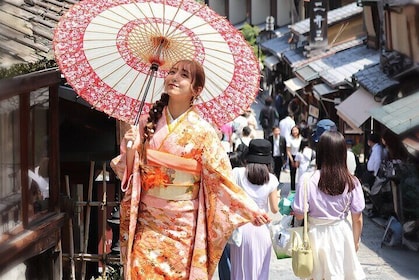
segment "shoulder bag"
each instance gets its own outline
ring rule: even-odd
[[[308,221],[307,208],[307,188],[308,180],[309,176],[306,176],[303,186],[304,190],[304,223],[302,237],[298,231],[293,231],[291,240],[292,244],[292,266],[295,276],[302,278],[307,278],[311,276],[313,269],[313,256],[311,247],[308,235],[307,225]]]

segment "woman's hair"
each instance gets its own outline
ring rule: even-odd
[[[144,128],[144,134],[145,140],[150,140],[155,132],[157,122],[161,118],[163,109],[168,103],[169,99],[169,95],[166,93],[162,93],[161,98],[154,103],[149,113],[149,117],[146,124]],[[199,89],[203,89],[205,84],[205,73],[202,65],[194,60],[181,60],[177,62],[171,67],[176,66],[181,67],[188,69],[191,74],[191,81],[192,89],[197,92]]]
[[[249,126],[245,126],[242,130],[242,135],[247,137],[248,136],[250,135],[252,131],[250,127]]]
[[[316,163],[319,170],[320,168],[320,179],[318,184],[318,188],[325,193],[331,195],[337,195],[342,194],[347,184],[350,192],[355,188],[354,177],[349,172],[346,161],[347,157],[346,141],[341,133],[334,131],[326,131],[321,136],[317,148]]]
[[[303,151],[305,147],[309,147],[309,143],[308,139],[305,138],[304,137],[301,141],[299,149],[299,152],[303,152]]]
[[[269,182],[270,177],[269,174],[270,172],[269,167],[267,164],[255,163],[247,163],[246,166],[246,176],[250,183],[257,185],[264,185],[264,184]]]

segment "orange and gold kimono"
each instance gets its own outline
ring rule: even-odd
[[[147,151],[147,164],[142,177],[139,172],[139,154],[135,156],[133,174],[129,175],[125,169],[125,147],[121,144],[121,155],[113,161],[112,167],[122,181],[122,189],[125,193],[121,203],[120,235],[121,239],[121,256],[124,267],[125,279],[211,279],[229,237],[235,228],[253,220],[259,213],[258,206],[232,180],[231,167],[228,156],[222,146],[214,128],[199,116],[192,108],[169,125],[166,107],[156,127],[156,131],[150,142]],[[140,119],[139,132],[136,142],[140,143],[146,117]]]

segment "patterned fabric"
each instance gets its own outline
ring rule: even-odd
[[[147,151],[148,164],[159,165],[190,173],[199,172],[201,177],[198,198],[188,200],[169,200],[147,194],[141,187],[142,179],[139,173],[139,154],[136,153],[133,174],[129,175],[125,169],[125,154],[124,145],[121,145],[121,155],[112,161],[112,166],[122,182],[121,186],[125,194],[121,202],[121,222],[120,226],[121,246],[121,254],[126,279],[211,279],[228,238],[234,229],[254,219],[259,213],[258,206],[231,180],[232,175],[230,162],[213,127],[201,118],[193,109],[184,114],[169,131],[164,110]],[[139,131],[142,135],[146,115],[140,120]],[[167,183],[165,173],[160,177]],[[141,142],[139,134],[135,143]]]

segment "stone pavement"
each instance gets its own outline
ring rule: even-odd
[[[381,247],[381,242],[384,232],[384,228],[376,223],[371,219],[364,215],[364,226],[361,238],[361,244],[358,255],[360,261],[368,280],[389,280],[412,279],[419,279],[419,252],[412,251],[404,247]],[[300,279],[294,276],[291,265],[291,258],[283,259],[277,259],[273,251],[272,254],[270,272],[270,279],[289,280]],[[281,174],[282,189],[286,192],[289,187],[289,173],[283,172]],[[213,280],[218,280],[218,270],[214,275]],[[275,219],[275,215],[271,214],[271,218]],[[241,279],[231,279],[234,280],[243,280]]]

